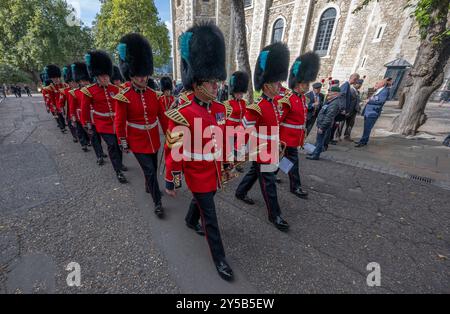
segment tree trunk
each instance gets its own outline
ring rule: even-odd
[[[394,121],[393,126],[391,131],[405,135],[415,135],[420,126],[426,121],[425,108],[431,94],[443,84],[444,74],[444,69],[449,59],[450,53],[450,37],[446,36],[439,42],[434,41],[435,38],[446,30],[449,1],[445,0],[443,1],[437,1],[430,15],[430,21],[425,38],[421,41],[414,66],[411,70],[410,74],[413,81],[411,86],[406,91],[403,109],[399,116]]]
[[[245,19],[244,2],[241,0],[232,0],[232,8],[234,19],[234,25],[236,44],[236,49],[238,65],[238,70],[248,73],[250,78],[249,83],[249,87],[247,95],[247,99],[249,103],[253,103],[253,91],[252,74],[250,66],[247,41],[246,28]]]

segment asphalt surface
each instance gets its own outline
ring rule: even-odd
[[[84,154],[69,134],[62,135],[52,118],[45,112],[42,98],[36,95],[32,98],[9,98],[0,105],[0,293],[321,293],[450,293],[450,192],[431,185],[328,161],[308,161],[301,155],[301,173],[304,187],[310,192],[309,200],[302,200],[289,193],[287,175],[280,175],[283,181],[277,188],[283,215],[292,227],[288,233],[279,232],[267,220],[267,213],[257,184],[250,193],[257,205],[249,206],[236,200],[233,193],[240,179],[230,182],[216,197],[216,206],[227,258],[236,274],[236,280],[231,283],[221,280],[214,268],[205,240],[184,226],[184,218],[190,199],[189,191],[182,189],[175,200],[165,195],[162,201],[168,213],[161,221],[153,214],[151,196],[145,193],[143,175],[132,154],[125,156],[130,184],[120,185],[116,179],[109,161],[102,168],[96,165],[93,151]],[[70,272],[66,268],[73,261],[81,266],[81,287],[68,287],[66,280]],[[379,263],[381,271],[381,286],[369,287],[366,281],[370,271],[365,268],[372,262]]]

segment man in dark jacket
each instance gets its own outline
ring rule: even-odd
[[[318,115],[317,120],[317,132],[316,147],[312,154],[306,157],[307,159],[314,160],[319,160],[321,152],[323,151],[324,143],[329,136],[336,117],[339,113],[343,106],[344,100],[340,92],[340,87],[337,85],[332,85],[327,96],[326,103],[322,107]]]
[[[313,84],[313,90],[304,95],[306,96],[308,110],[307,117],[306,130],[308,136],[312,129],[319,113],[323,105],[325,96],[321,92],[322,84],[319,82]]]
[[[351,132],[355,122],[357,114],[360,112],[361,108],[360,109],[361,96],[359,91],[364,81],[363,79],[359,79],[355,84],[351,86],[350,91],[351,89],[351,104],[349,109],[346,113],[345,121],[343,122],[340,131],[339,129],[339,134],[341,134],[345,124],[344,139],[350,141],[351,141]]]

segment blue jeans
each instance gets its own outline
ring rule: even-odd
[[[320,155],[323,150],[324,144],[326,139],[330,136],[331,132],[331,127],[330,128],[324,129],[323,129],[321,134],[317,133],[316,143],[315,145],[316,147],[313,153],[312,154],[313,157],[320,157]]]
[[[368,143],[371,132],[378,118],[379,117],[365,117],[364,120],[364,128],[363,135],[360,140],[359,143],[363,144],[367,144]]]

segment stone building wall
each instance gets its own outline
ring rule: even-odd
[[[285,21],[283,40],[290,49],[292,63],[296,57],[302,53],[313,50],[321,15],[329,7],[336,8],[337,14],[328,53],[321,58],[321,68],[318,79],[332,77],[344,81],[354,71],[367,76],[365,86],[373,85],[378,79],[383,77],[386,69],[383,65],[401,56],[413,65],[419,43],[416,25],[413,18],[409,18],[409,12],[404,10],[406,0],[373,2],[357,13],[352,13],[361,1],[357,0],[253,0],[252,6],[245,9],[250,64],[253,69],[260,51],[266,45],[271,43],[273,23],[281,16]],[[223,31],[227,47],[227,69],[230,75],[237,67],[235,53],[233,48],[235,44],[230,0],[211,0],[207,2],[200,0],[180,0],[180,6],[176,5],[179,0],[172,0],[174,63],[175,78],[180,79],[179,70],[178,36],[196,21],[208,19],[215,22]],[[374,40],[379,28],[384,25],[381,40]]]

